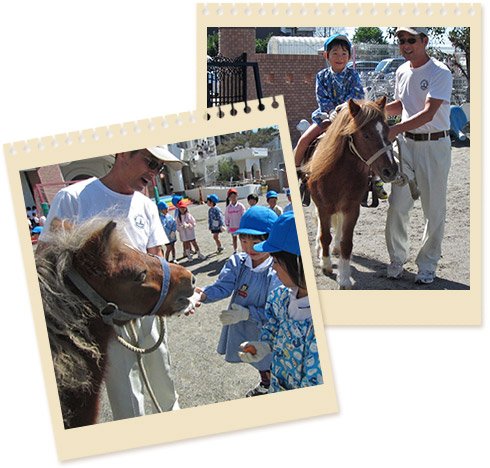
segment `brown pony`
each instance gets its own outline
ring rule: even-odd
[[[390,182],[397,177],[398,167],[388,137],[389,130],[384,109],[386,102],[386,96],[377,101],[363,101],[355,102],[350,98],[347,106],[340,111],[319,144],[311,160],[305,169],[309,174],[308,187],[316,207],[317,219],[319,218],[317,237],[317,254],[321,259],[323,250],[322,269],[325,275],[333,272],[329,252],[329,248],[332,238],[330,231],[332,223],[332,216],[337,215],[337,240],[341,236],[339,271],[337,281],[341,289],[350,289],[352,285],[350,277],[350,260],[353,243],[353,233],[360,211],[360,204],[364,197],[367,189],[370,170],[374,171],[384,182]]]
[[[48,237],[36,254],[36,264],[59,396],[65,428],[71,428],[94,424],[97,418],[99,394],[107,362],[107,345],[113,334],[112,323],[120,325],[131,319],[152,313],[159,316],[168,316],[186,309],[194,290],[195,278],[189,271],[178,265],[162,263],[159,258],[136,250],[125,243],[124,238],[115,222],[105,219],[95,218],[76,227],[56,218],[52,221]],[[84,289],[83,282],[88,283],[88,292]],[[166,295],[160,293],[165,286],[167,290]]]

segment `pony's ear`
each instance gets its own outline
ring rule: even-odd
[[[385,107],[387,98],[386,95],[374,102],[382,109],[386,108]]]
[[[50,231],[54,232],[63,230],[63,229],[68,231],[72,230],[73,226],[73,224],[66,220],[58,218],[59,217],[54,217],[51,222],[49,228]]]
[[[91,235],[80,250],[76,255],[76,260],[80,261],[85,266],[93,271],[97,271],[99,266],[106,260],[110,253],[110,240],[116,226],[115,221],[110,221],[102,228]]]
[[[354,117],[355,117],[361,109],[361,106],[356,103],[351,97],[348,102],[348,105],[349,111],[353,118]]]

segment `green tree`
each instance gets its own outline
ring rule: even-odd
[[[217,180],[222,181],[239,180],[239,169],[237,165],[233,163],[232,158],[224,159],[218,162],[218,171]]]
[[[233,151],[235,147],[239,146],[248,147],[262,147],[274,139],[278,132],[276,128],[272,127],[262,128],[255,131],[247,131],[221,136],[221,143],[217,147],[217,154],[224,154]]]
[[[207,54],[212,57],[214,57],[218,54],[219,48],[219,37],[218,33],[214,33],[216,34],[208,34],[207,37]]]
[[[256,53],[267,53],[267,49],[268,43],[273,34],[272,35],[272,31],[267,37],[266,39],[256,39]]]
[[[354,43],[383,44],[387,44],[386,38],[385,40],[382,30],[378,27],[360,27],[356,28],[353,40]]]

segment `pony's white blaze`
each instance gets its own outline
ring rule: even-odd
[[[384,141],[383,132],[383,130],[384,126],[382,122],[377,122],[376,126],[376,130],[377,130],[380,137],[381,141]],[[392,163],[394,162],[394,159],[393,154],[391,150],[389,150],[385,152],[391,164]]]

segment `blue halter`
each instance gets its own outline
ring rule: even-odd
[[[167,261],[160,256],[152,255],[154,257],[158,258],[161,264],[163,273],[162,284],[159,298],[156,304],[150,313],[144,315],[131,313],[123,311],[114,302],[108,302],[99,295],[73,267],[68,270],[67,275],[76,288],[97,308],[104,323],[108,325],[114,325],[114,321],[126,321],[141,318],[144,316],[151,316],[155,315],[163,303],[167,295],[170,282],[170,269]]]

